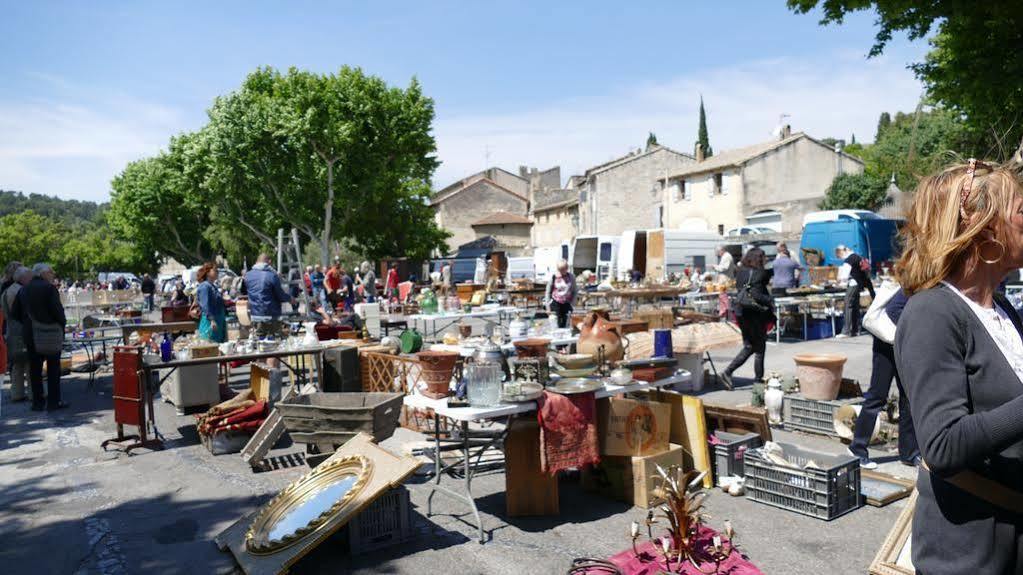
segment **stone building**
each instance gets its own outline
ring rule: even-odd
[[[912,205],[913,195],[902,191],[897,185],[895,181],[895,176],[893,172],[886,192],[886,196],[881,206],[877,211],[880,216],[890,219],[906,219],[908,212]]]
[[[536,195],[536,200],[532,210],[532,247],[551,247],[558,246],[563,242],[569,242],[577,235],[579,226],[579,210],[578,189],[558,189],[545,191]]]
[[[695,161],[669,174],[662,196],[665,207],[664,227],[697,231],[709,231],[724,234],[730,229],[742,226],[766,227],[784,234],[801,232],[803,216],[809,212],[816,211],[834,177],[841,173],[862,173],[863,161],[802,133],[793,133],[786,127],[777,139],[742,148],[727,150],[709,158],[697,157]]]
[[[440,190],[433,195],[430,204],[433,208],[436,223],[450,232],[452,236],[447,241],[448,248],[447,253],[451,253],[460,245],[470,242],[479,237],[473,225],[492,214],[505,213],[527,218],[529,213],[529,180],[497,167],[493,167],[458,181]]]
[[[646,148],[589,169],[583,176],[570,182],[569,189],[578,189],[578,235],[618,235],[629,229],[648,229],[666,226],[664,197],[661,183],[666,176],[680,171],[694,162],[694,157],[654,144]]]
[[[473,223],[472,226],[477,238],[489,236],[496,240],[495,250],[504,252],[510,257],[530,255],[532,253],[531,238],[532,221],[527,216],[501,211],[497,211]]]

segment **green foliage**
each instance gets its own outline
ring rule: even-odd
[[[881,137],[883,133],[891,124],[891,115],[887,112],[882,112],[879,118],[875,136],[875,141]]]
[[[989,0],[974,2],[959,0],[929,0],[925,2],[908,2],[904,0],[787,0],[788,6],[796,12],[806,13],[818,7],[824,12],[821,24],[841,23],[846,14],[863,10],[876,10],[878,31],[869,56],[880,55],[895,32],[906,32],[910,40],[926,38],[934,27],[937,31],[931,41],[932,49],[923,61],[910,66],[925,85],[930,99],[964,118],[964,125],[977,156],[1005,160],[1023,139],[1023,60],[1019,56],[1023,51],[1023,11],[1019,0]],[[883,129],[879,121],[879,139]]]
[[[13,213],[0,217],[0,262],[19,261],[30,266],[37,262],[47,262],[60,268],[63,263],[62,248],[69,235],[69,229],[59,220],[41,215],[31,210],[26,210],[19,213]]]
[[[713,151],[709,142],[709,139],[706,120],[706,115],[703,101],[701,95],[699,112],[698,145],[703,149],[704,155],[707,159],[713,155]]]
[[[650,147],[658,145],[657,137],[654,132],[649,132],[648,137],[646,141],[646,148],[649,149]]]
[[[69,200],[34,193],[26,195],[20,192],[0,190],[0,217],[30,210],[38,214],[51,219],[58,220],[69,226],[74,226],[95,220],[105,210],[106,205],[87,201]]]
[[[885,180],[868,173],[857,174],[843,173],[836,177],[826,192],[825,197],[819,207],[824,210],[839,209],[857,209],[874,210],[879,207],[885,198],[887,186]]]
[[[920,179],[963,157],[969,156],[973,152],[967,129],[955,112],[940,108],[920,111],[918,115],[897,113],[894,121],[883,131],[877,141],[862,152],[867,172],[886,182],[895,173],[897,186],[904,190],[913,190]]]

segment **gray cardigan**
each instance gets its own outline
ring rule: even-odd
[[[966,303],[948,287],[940,286],[912,295],[901,317],[895,341],[897,369],[908,397],[922,455],[931,471],[920,468],[917,485],[919,496],[913,524],[913,562],[919,573],[930,575],[970,573],[1023,573],[1023,557],[1017,553],[1023,543],[1023,519],[964,492],[940,479],[967,468],[1023,492],[1023,385],[983,325]],[[1003,297],[997,298],[1019,332],[1023,333],[1019,316]]]

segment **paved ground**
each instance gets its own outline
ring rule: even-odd
[[[99,449],[100,442],[113,434],[109,377],[101,377],[90,390],[85,377],[66,377],[63,388],[73,408],[54,417],[29,411],[26,404],[5,404],[0,422],[0,542],[0,563],[4,574],[231,573],[236,569],[230,556],[215,549],[212,537],[304,472],[304,466],[254,474],[236,455],[212,456],[198,444],[192,416],[177,416],[171,405],[158,404],[158,426],[169,441],[166,451],[128,456]],[[437,516],[424,518],[427,489],[418,479],[410,483],[417,536],[407,544],[355,558],[348,557],[337,540],[323,546],[292,569],[294,573],[463,573],[468,574],[563,573],[573,557],[605,557],[628,546],[628,523],[643,518],[645,511],[584,494],[576,483],[566,479],[561,486],[561,518],[511,520],[503,517],[503,474],[483,475],[474,483],[490,542],[483,546],[475,542],[465,507],[439,494],[434,499]],[[834,521],[824,522],[714,491],[707,503],[712,526],[731,518],[745,553],[768,574],[863,574],[903,504],[898,502],[882,509],[866,507]],[[865,384],[869,379],[870,342],[866,337],[853,340],[772,344],[768,350],[768,369],[791,373],[793,353],[804,351],[841,351],[850,357],[845,373]],[[827,438],[777,431],[777,438],[834,453],[845,447]],[[749,401],[748,387],[731,392],[706,390],[704,398],[720,403],[741,404]],[[383,445],[395,451],[422,436],[401,430]],[[271,455],[300,453],[300,446],[281,443]],[[881,468],[909,477],[913,471],[895,462]],[[719,366],[724,366],[736,350],[724,350],[713,355]],[[737,375],[752,376],[752,362]]]

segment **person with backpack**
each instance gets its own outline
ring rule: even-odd
[[[835,255],[844,262],[839,270],[838,279],[846,282],[845,307],[843,331],[835,338],[855,337],[859,335],[861,318],[860,296],[865,287],[873,299],[876,295],[870,276],[870,262],[842,244],[836,246]]]
[[[763,381],[768,326],[774,319],[774,304],[769,285],[773,274],[771,270],[765,269],[766,261],[765,252],[760,248],[750,248],[742,258],[741,267],[735,274],[737,294],[733,302],[733,310],[742,335],[743,347],[726,369],[719,373],[719,378],[727,389],[733,389],[732,374],[748,360],[751,355],[755,355],[754,366],[755,381]]]

